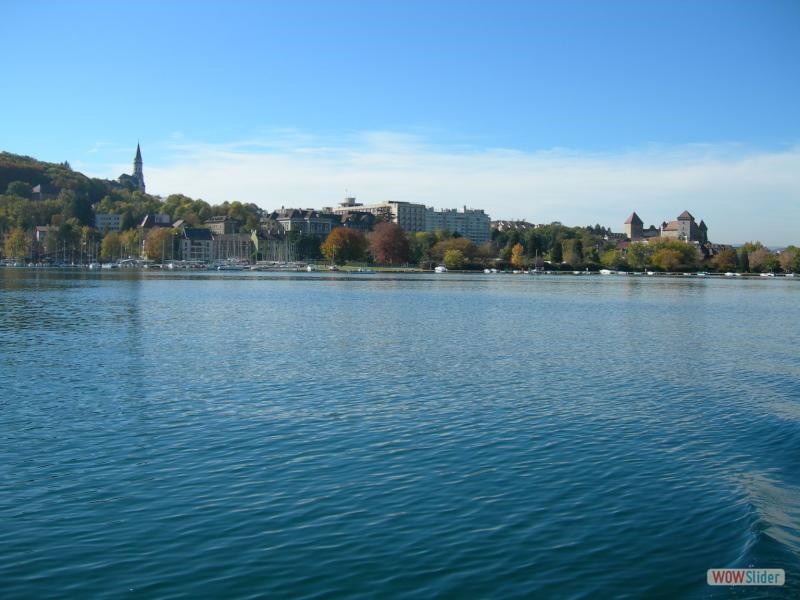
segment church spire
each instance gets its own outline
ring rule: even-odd
[[[145,192],[145,186],[143,172],[143,163],[141,155],[140,146],[137,140],[137,147],[133,165],[133,177],[136,179],[139,190],[143,193]]]

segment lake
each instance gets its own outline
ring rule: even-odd
[[[4,268],[0,270],[0,589],[3,598],[127,597],[196,598],[450,597],[454,598],[711,597],[798,597],[800,593],[800,282],[782,279],[393,274],[91,272]],[[781,588],[708,587],[707,568],[783,568],[788,582]]]

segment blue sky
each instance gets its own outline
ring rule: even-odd
[[[316,1],[152,2],[4,0],[0,4],[0,35],[6,49],[0,105],[0,149],[71,164],[90,175],[112,177],[129,170],[137,139],[141,141],[149,192],[165,195],[178,191],[214,202],[238,199],[267,207],[332,205],[348,190],[366,202],[390,199],[424,202],[439,208],[467,205],[486,209],[493,218],[525,218],[536,222],[601,223],[617,229],[634,208],[648,224],[672,218],[685,209],[706,220],[712,240],[729,243],[757,239],[773,244],[800,243],[800,4],[797,0],[639,1]]]

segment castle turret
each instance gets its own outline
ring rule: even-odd
[[[639,216],[634,211],[624,223],[625,233],[626,237],[632,240],[641,238],[643,235],[643,223]]]

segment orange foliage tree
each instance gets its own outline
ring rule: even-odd
[[[338,227],[332,230],[320,247],[320,250],[327,259],[334,263],[343,263],[349,260],[355,261],[363,259],[367,248],[367,243],[364,234],[359,231],[342,227]]]

